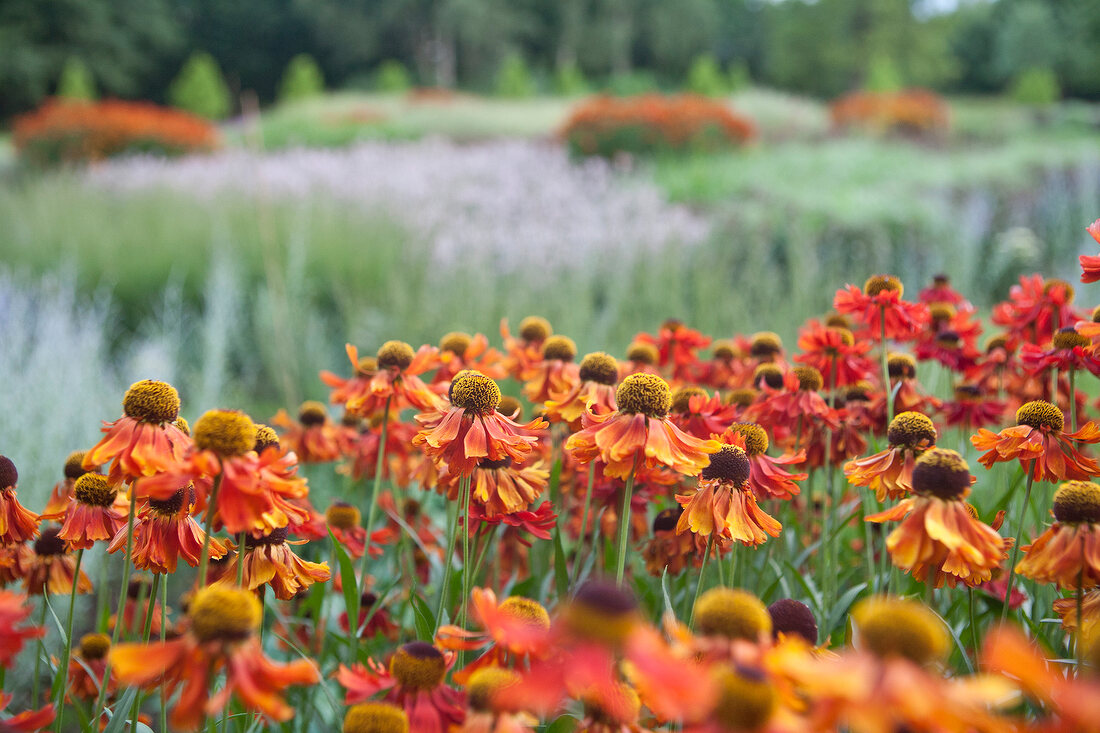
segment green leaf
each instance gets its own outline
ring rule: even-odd
[[[574,717],[567,715],[561,715],[546,727],[546,733],[571,733],[576,729],[577,721]]]
[[[357,624],[359,616],[360,595],[355,577],[354,569],[350,559],[346,552],[329,529],[330,538],[332,542],[334,553],[337,559],[343,590],[344,599],[350,625]]]
[[[436,628],[436,620],[431,610],[428,605],[419,594],[414,593],[410,597],[414,612],[414,620],[418,638],[422,641],[431,642]]]
[[[553,537],[554,548],[555,584],[557,594],[559,599],[565,599],[569,590],[569,577],[566,558],[561,539],[561,531],[555,530]]]
[[[112,712],[110,720],[103,733],[121,733],[127,728],[129,720],[129,712],[139,691],[138,687],[130,687],[116,704]]]

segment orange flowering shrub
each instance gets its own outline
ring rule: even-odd
[[[14,127],[14,143],[19,154],[29,161],[40,165],[98,160],[126,153],[150,152],[166,155],[174,155],[214,149],[220,143],[217,129],[207,122],[185,112],[148,103],[113,100],[91,103],[52,99],[35,111],[16,119]]]
[[[833,126],[840,129],[854,127],[879,132],[932,133],[946,130],[949,124],[949,106],[943,98],[929,90],[915,88],[892,92],[879,92],[857,91],[835,100],[830,107],[830,114]]]
[[[755,127],[751,121],[736,114],[722,103],[697,95],[683,95],[669,96],[649,94],[629,98],[597,97],[580,104],[563,127],[561,134],[573,153],[609,157],[619,152],[636,153],[688,150],[709,150],[742,144],[755,135]]]

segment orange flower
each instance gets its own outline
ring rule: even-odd
[[[823,376],[825,385],[830,388],[843,387],[868,378],[875,370],[875,364],[865,356],[871,348],[871,341],[864,340],[856,341],[851,331],[846,328],[823,325],[816,321],[811,320],[799,333],[798,347],[806,352],[794,357],[795,361],[816,368]]]
[[[440,408],[441,399],[418,376],[437,366],[439,362],[439,350],[426,344],[415,352],[409,344],[401,341],[387,341],[378,350],[376,360],[377,370],[370,378],[365,389],[349,397],[344,403],[347,410],[351,414],[369,418],[383,413],[388,402],[391,416],[399,414],[405,408],[411,406],[421,411],[427,411]],[[353,347],[348,345],[349,357],[357,361]]]
[[[190,437],[175,424],[179,415],[180,401],[177,391],[167,383],[144,379],[131,385],[123,399],[123,417],[112,423],[104,423],[103,432],[107,434],[85,455],[83,465],[89,471],[110,461],[109,478],[115,484],[172,470],[182,461],[191,443]]]
[[[1031,474],[1032,478],[1039,481],[1086,480],[1100,474],[1100,465],[1077,450],[1072,443],[1100,443],[1100,427],[1090,421],[1074,433],[1064,433],[1064,415],[1058,407],[1048,402],[1037,400],[1026,403],[1016,411],[1016,427],[1006,428],[996,434],[983,428],[970,441],[979,450],[987,452],[978,459],[986,468],[991,468],[993,464],[1018,459],[1022,467]]]
[[[803,481],[809,476],[805,473],[790,473],[780,466],[803,463],[806,457],[805,450],[775,458],[767,455],[769,440],[766,431],[756,423],[736,423],[721,435],[721,441],[744,448],[750,464],[750,474],[748,485],[758,499],[777,499],[786,500],[800,493],[800,488],[796,482]]]
[[[54,721],[56,714],[55,707],[51,704],[34,711],[26,711],[4,719],[0,719],[0,729],[6,733],[38,733],[48,728]],[[0,711],[4,710],[10,702],[13,695],[0,692]]]
[[[635,336],[635,343],[648,343],[657,347],[659,356],[658,363],[660,367],[672,366],[672,374],[675,380],[691,380],[698,361],[696,351],[709,345],[711,339],[698,331],[690,328],[677,319],[669,319],[662,325],[656,337],[646,333],[640,333]]]
[[[360,559],[367,550],[368,539],[365,528],[361,526],[361,513],[357,508],[343,501],[334,501],[325,514],[325,521],[327,528],[353,559]],[[371,533],[369,550],[373,558],[382,555],[381,545],[392,543],[396,538],[397,533],[393,528],[386,526]]]
[[[288,450],[294,451],[301,463],[323,463],[333,461],[340,457],[339,428],[330,421],[326,408],[322,403],[314,401],[306,401],[299,407],[298,422],[292,421],[286,411],[281,409],[272,419],[273,424],[285,430],[279,441],[286,445]]]
[[[970,507],[964,500],[969,493],[972,480],[967,464],[956,451],[931,448],[916,461],[912,474],[912,496],[887,511],[866,517],[866,521],[875,522],[904,520],[887,538],[886,546],[895,565],[922,582],[927,582],[938,588],[946,582],[953,588],[960,580],[971,588],[989,580],[1007,556],[1007,541],[970,513]]]
[[[654,577],[661,577],[666,570],[670,576],[677,576],[690,564],[697,567],[705,553],[707,542],[702,536],[691,533],[677,534],[676,529],[679,518],[683,513],[683,507],[678,506],[663,510],[657,514],[652,523],[652,536],[646,543],[642,552],[647,572]],[[712,551],[718,557],[728,552],[729,541],[717,535]]]
[[[602,352],[594,352],[585,356],[580,365],[578,374],[579,380],[566,391],[551,394],[550,399],[545,401],[545,417],[552,422],[566,422],[574,433],[581,428],[581,419],[584,413],[607,414],[616,410],[615,387],[618,381],[619,366],[614,358]]]
[[[27,640],[43,637],[46,629],[36,626],[15,627],[26,620],[32,612],[28,597],[9,591],[0,590],[0,667],[10,668]]]
[[[452,726],[461,725],[465,716],[465,695],[443,683],[453,658],[428,643],[418,641],[403,645],[392,655],[388,668],[369,658],[366,666],[355,664],[351,667],[340,665],[335,677],[346,690],[345,705],[368,700],[380,691],[387,691],[382,699],[403,708],[408,716],[412,730],[422,733],[448,733]]]
[[[1078,258],[1082,269],[1081,283],[1089,283],[1100,281],[1100,256],[1089,256],[1083,255]],[[1087,227],[1087,232],[1100,244],[1100,219],[1098,219]]]
[[[851,284],[837,291],[834,299],[834,307],[839,314],[851,316],[864,326],[872,339],[880,340],[885,317],[885,338],[904,341],[915,338],[930,320],[928,305],[921,303],[912,303],[902,300],[903,286],[898,278],[888,275],[876,275],[867,280],[862,290]]]
[[[204,537],[204,530],[190,514],[195,498],[193,486],[188,485],[166,500],[149,499],[139,513],[134,527],[132,559],[136,568],[160,574],[170,574],[175,572],[180,557],[189,565],[196,568],[199,564]],[[121,526],[106,549],[111,554],[125,549],[127,537],[126,526]],[[226,548],[220,539],[211,538],[209,548],[209,558],[218,559],[225,555]]]
[[[770,537],[777,537],[782,528],[781,524],[758,507],[755,496],[748,486],[751,469],[745,450],[735,445],[724,445],[710,457],[710,463],[700,474],[699,490],[692,495],[677,495],[676,499],[685,509],[677,524],[677,533],[690,532],[707,537],[712,533],[732,539],[748,546],[758,546]]]
[[[436,633],[436,643],[446,650],[470,650],[489,647],[481,656],[453,676],[456,683],[463,684],[479,669],[491,666],[510,668],[525,668],[531,660],[545,655],[549,648],[550,617],[544,607],[535,601],[517,596],[512,596],[499,603],[494,592],[487,588],[474,588],[471,592],[471,618],[485,630],[481,633],[468,631],[453,625],[442,625]]]
[[[91,633],[83,636],[70,662],[68,670],[67,699],[71,700],[70,696],[86,701],[95,700],[98,696],[101,682],[106,671],[106,657],[111,645],[110,637],[105,634]],[[107,696],[112,695],[117,687],[113,673],[107,684]]]
[[[670,411],[671,419],[676,426],[686,433],[702,440],[706,440],[713,434],[721,434],[736,417],[738,410],[737,406],[724,404],[716,392],[712,395],[708,395],[705,390],[697,387],[683,387],[673,391]]]
[[[18,559],[20,572],[22,576],[25,590],[28,594],[40,595],[46,592],[53,595],[70,593],[76,580],[75,575],[76,566],[75,559],[68,551],[67,543],[58,536],[59,528],[51,527],[43,530],[33,545],[33,552],[21,554]],[[89,593],[93,590],[91,581],[82,568],[80,572],[77,593]]]
[[[1041,583],[1054,583],[1060,588],[1076,590],[1100,585],[1100,498],[1100,485],[1086,481],[1071,481],[1062,484],[1054,494],[1052,512],[1056,521],[1030,545],[1022,548],[1027,556],[1016,566],[1016,572]]]
[[[439,345],[438,368],[432,379],[432,384],[443,384],[451,381],[462,371],[467,370],[476,371],[486,375],[493,379],[501,379],[507,375],[500,352],[489,346],[487,338],[481,333],[472,336],[459,332],[452,332],[443,336]]]
[[[69,455],[64,466],[64,478],[63,482],[56,484],[46,505],[43,514],[47,515],[62,514],[68,506],[76,479],[88,472],[83,466],[83,462],[86,452],[77,450]],[[94,471],[98,473],[98,467]]]
[[[109,660],[119,682],[125,685],[137,685],[147,690],[161,687],[164,695],[169,698],[182,684],[181,694],[170,716],[173,728],[190,731],[198,729],[205,715],[215,715],[223,709],[232,695],[236,694],[245,709],[259,712],[276,721],[286,721],[293,717],[294,709],[283,700],[282,693],[289,685],[312,685],[320,680],[315,662],[303,659],[286,664],[274,663],[265,656],[255,633],[263,616],[260,604],[253,594],[239,588],[216,586],[198,590],[189,605],[190,627],[183,635],[171,641],[151,644],[121,644],[110,651]],[[226,675],[223,689],[210,698],[209,686],[223,666]]]
[[[542,360],[542,344],[553,333],[551,325],[546,319],[538,316],[528,316],[521,321],[519,327],[519,338],[513,337],[509,329],[507,319],[502,319],[500,323],[500,334],[503,340],[506,353],[504,364],[507,374],[518,380],[523,380],[524,376],[533,365]]]
[[[1012,335],[1021,340],[1036,343],[1047,343],[1061,326],[1074,324],[1080,316],[1072,305],[1075,293],[1073,287],[1067,282],[1056,279],[1044,279],[1039,273],[1028,276],[1020,275],[1019,284],[1011,287],[1008,300],[994,306],[992,312],[992,323],[1006,327]]]
[[[538,439],[520,434],[520,430],[535,430],[547,426],[541,417],[525,425],[520,425],[498,413],[496,409],[501,399],[500,389],[494,380],[478,372],[468,371],[456,375],[450,386],[451,408],[443,412],[426,413],[416,416],[416,421],[425,427],[413,438],[413,443],[422,447],[425,453],[437,463],[443,462],[454,475],[464,477],[472,475],[481,460],[501,461],[508,457],[517,462],[524,462]]]
[[[0,456],[0,546],[18,544],[38,536],[39,516],[26,509],[19,503],[15,489],[18,479],[18,472],[13,462],[5,456]]]
[[[609,477],[626,479],[636,467],[640,470],[662,466],[687,475],[696,475],[708,465],[707,455],[718,450],[719,444],[712,440],[702,440],[683,433],[668,418],[671,396],[668,384],[659,376],[647,374],[632,374],[622,381],[616,392],[618,411],[601,415],[586,413],[583,419],[586,427],[566,440],[565,448],[582,464],[598,458],[605,463],[604,474]]]
[[[532,404],[540,405],[557,394],[567,393],[577,386],[581,380],[579,374],[579,368],[573,361],[576,355],[576,346],[571,338],[556,335],[545,339],[542,348],[542,359],[530,367],[523,377],[528,380],[524,386],[524,395]]]
[[[851,485],[867,487],[875,492],[879,501],[902,498],[912,492],[912,472],[916,459],[935,444],[937,433],[933,423],[927,416],[916,412],[903,412],[894,417],[889,427],[887,435],[889,446],[886,450],[871,456],[848,462],[843,469]]]
[[[328,371],[321,371],[319,376],[322,382],[333,389],[330,395],[330,403],[347,406],[349,402],[369,399],[370,385],[371,381],[378,371],[377,358],[368,356],[360,358],[357,348],[349,343],[344,346],[352,366],[353,376],[346,379]]]
[[[127,525],[130,501],[108,482],[108,478],[96,473],[86,473],[75,482],[73,494],[65,511],[55,515],[43,515],[44,519],[63,519],[63,524],[59,534],[60,538],[67,541],[72,549],[91,549],[97,541],[110,540]]]
[[[515,466],[510,457],[497,461],[482,460],[472,473],[471,498],[484,506],[486,514],[492,515],[513,513],[525,510],[536,501],[547,485],[549,473],[541,461],[530,466]],[[440,485],[450,500],[457,501],[460,493],[459,477],[450,475],[449,467],[440,472]]]
[[[218,584],[235,584],[238,570],[238,563],[244,562],[242,585],[252,591],[266,584],[270,584],[276,597],[281,600],[291,600],[299,591],[309,588],[314,582],[326,582],[332,577],[327,563],[313,563],[301,559],[289,547],[286,539],[287,533],[285,529],[276,529],[264,537],[246,536],[245,544],[231,560]]]

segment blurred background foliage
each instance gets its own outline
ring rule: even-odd
[[[328,87],[394,90],[404,85],[434,86],[521,96],[539,92],[580,93],[592,88],[624,93],[687,87],[712,95],[749,78],[758,84],[828,98],[856,87],[926,86],[950,93],[981,93],[1017,90],[1024,96],[1100,98],[1100,57],[1094,46],[1100,34],[1100,0],[963,0],[948,4],[920,0],[454,0],[4,0],[0,14],[0,118],[33,109],[46,96],[71,89],[75,76],[104,95],[166,102],[196,57],[211,60],[221,70],[234,107],[244,91],[254,92],[262,104],[278,99],[288,77],[323,79]]]

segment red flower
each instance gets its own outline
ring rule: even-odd
[[[979,427],[1000,423],[1003,417],[1006,407],[1005,403],[982,395],[979,386],[963,384],[956,387],[954,391],[955,400],[941,403],[941,411],[946,427],[960,427],[969,432]]]
[[[1094,460],[1082,455],[1072,443],[1100,443],[1100,427],[1090,421],[1075,433],[1064,433],[1064,415],[1055,405],[1040,400],[1026,403],[1016,413],[1017,426],[994,433],[982,428],[970,440],[979,451],[987,451],[978,460],[989,469],[993,464],[1018,459],[1022,467],[1037,481],[1087,480],[1100,474],[1100,466]]]
[[[14,464],[9,458],[0,455],[0,546],[20,544],[38,535],[39,516],[23,507],[19,502],[15,488],[18,480],[18,473]]]
[[[1005,327],[1018,339],[1035,343],[1044,343],[1050,340],[1055,332],[1063,326],[1075,323],[1080,317],[1071,304],[1074,297],[1073,288],[1066,282],[1054,279],[1046,280],[1039,274],[1020,276],[1019,284],[1012,286],[1008,300],[993,306],[992,319],[994,323]]]
[[[519,328],[519,339],[511,335],[506,317],[500,321],[500,332],[506,352],[504,363],[508,375],[518,380],[523,380],[524,376],[533,365],[542,360],[542,344],[553,332],[550,323],[544,318],[537,316],[530,316],[521,320]]]
[[[4,719],[0,719],[0,731],[7,733],[38,733],[48,728],[53,722],[56,716],[55,707],[51,704],[34,711],[26,711]],[[11,701],[13,695],[0,692],[0,711],[4,710]]]
[[[1079,259],[1082,269],[1081,283],[1089,283],[1100,281],[1100,256],[1087,256],[1081,255]],[[1085,230],[1100,244],[1100,219],[1097,219]]]
[[[200,563],[204,534],[203,529],[189,513],[194,503],[194,489],[189,485],[164,501],[149,499],[139,513],[134,527],[133,544],[133,562],[138,569],[163,574],[175,573],[180,556],[190,567],[197,567]],[[106,549],[110,554],[126,549],[127,527],[121,526]],[[227,550],[218,538],[210,538],[209,557],[214,560],[223,557]]]
[[[921,303],[911,303],[901,299],[903,289],[900,281],[891,276],[882,275],[869,278],[862,291],[852,284],[836,292],[834,299],[834,307],[841,315],[850,315],[866,328],[871,338],[881,339],[883,319],[885,318],[885,338],[896,340],[909,340],[917,336],[930,320],[928,305]]]
[[[510,597],[499,603],[494,592],[486,588],[474,588],[471,592],[471,618],[485,630],[480,633],[468,631],[453,625],[444,625],[437,631],[436,641],[442,648],[455,651],[489,647],[481,656],[453,676],[456,683],[463,684],[476,671],[487,666],[495,666],[513,669],[526,667],[531,660],[544,656],[549,650],[550,617],[545,609],[535,601],[517,596]]]
[[[44,519],[63,519],[59,537],[66,540],[72,549],[91,549],[97,541],[110,540],[122,529],[126,527],[129,510],[129,502],[124,495],[108,482],[108,478],[97,473],[86,473],[76,481],[72,497],[64,511],[55,515],[43,515]]]
[[[550,501],[543,501],[535,511],[522,510],[514,512],[489,515],[480,504],[470,504],[469,525],[473,534],[482,530],[481,525],[495,526],[502,523],[506,525],[520,529],[539,539],[547,540],[551,538],[550,530],[554,528],[557,516]],[[529,545],[529,541],[523,543]]]
[[[438,368],[431,380],[433,385],[441,385],[452,381],[459,372],[466,370],[479,372],[493,379],[503,379],[507,374],[500,352],[489,346],[487,338],[479,333],[472,337],[467,334],[459,332],[447,333],[441,340],[439,348]]]
[[[572,339],[562,336],[551,336],[544,341],[542,348],[542,358],[537,362],[529,366],[522,376],[527,381],[524,387],[524,394],[531,403],[537,406],[553,398],[554,395],[568,393],[580,383],[579,366],[572,362],[576,355],[576,346]]]
[[[932,421],[924,414],[913,412],[903,412],[896,416],[891,423],[888,432],[888,448],[874,455],[848,462],[844,467],[845,474],[852,485],[866,487],[875,492],[878,501],[883,502],[887,499],[905,498],[912,490],[912,474],[916,459],[935,444],[937,433]]]
[[[673,378],[685,380],[691,379],[693,369],[697,362],[696,350],[709,346],[711,339],[697,331],[687,327],[678,320],[672,319],[664,323],[655,337],[647,333],[639,333],[635,338],[635,342],[649,343],[658,347],[658,366],[665,367],[671,364]]]
[[[832,388],[847,386],[868,378],[875,370],[874,362],[866,357],[871,347],[871,342],[864,340],[856,342],[851,331],[843,328],[825,326],[816,321],[812,320],[804,326],[799,335],[798,346],[804,353],[794,357],[795,361],[815,368],[823,375],[825,386]]]
[[[340,437],[340,429],[332,423],[323,404],[315,401],[308,401],[303,403],[299,409],[298,421],[292,420],[285,410],[281,409],[272,419],[272,424],[284,430],[279,441],[296,454],[302,463],[324,463],[336,460],[341,454]]]
[[[273,663],[264,654],[255,631],[259,626],[262,612],[259,602],[252,593],[239,588],[207,587],[197,591],[189,605],[190,628],[183,635],[170,641],[150,644],[121,644],[110,651],[109,660],[119,682],[125,685],[137,685],[147,690],[159,688],[168,698],[182,685],[181,694],[170,716],[171,726],[183,730],[197,730],[205,715],[217,715],[235,693],[246,710],[258,711],[274,721],[286,721],[293,717],[295,710],[283,700],[283,692],[289,685],[313,685],[320,679],[315,662],[303,659],[286,664]],[[225,667],[224,687],[210,698],[209,689],[219,670]]]
[[[24,643],[29,640],[42,637],[46,632],[43,627],[31,626],[16,627],[30,616],[33,610],[27,597],[10,591],[0,590],[0,667],[9,668],[22,649]]]
[[[738,446],[744,450],[749,460],[750,470],[748,485],[759,500],[774,499],[786,500],[800,493],[800,488],[796,482],[806,480],[809,474],[788,472],[781,466],[802,464],[806,458],[806,453],[803,449],[793,454],[788,453],[778,458],[773,458],[767,455],[769,444],[767,433],[762,427],[754,423],[739,423],[732,426],[722,434],[720,440],[724,443]]]
[[[717,393],[708,396],[704,390],[696,387],[685,387],[673,391],[670,413],[672,422],[684,432],[701,440],[708,440],[712,434],[719,434],[726,430],[736,416],[738,410],[737,405],[725,405]]]

